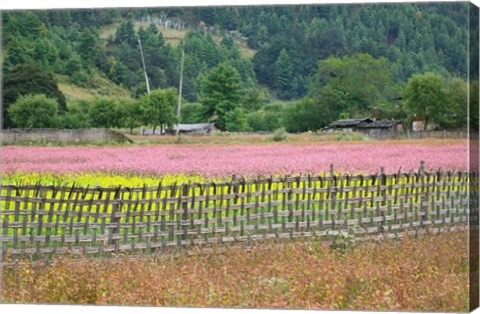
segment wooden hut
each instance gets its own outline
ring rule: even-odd
[[[357,125],[355,129],[357,131],[368,135],[369,136],[377,138],[386,138],[393,137],[399,133],[403,132],[402,121],[400,120],[378,120],[376,121],[368,122],[364,122]]]
[[[335,131],[350,132],[357,131],[355,130],[358,125],[362,123],[369,123],[373,122],[373,120],[369,118],[360,118],[358,119],[342,119],[334,122],[326,126],[323,130],[329,132]]]

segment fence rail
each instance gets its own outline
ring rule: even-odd
[[[462,131],[449,130],[429,131],[412,131],[408,130],[404,131],[395,131],[372,129],[355,129],[355,131],[360,133],[365,134],[373,138],[380,139],[446,139],[466,139],[470,137],[472,139],[478,139],[478,135],[474,132]]]
[[[474,132],[462,131],[443,130],[437,131],[417,131],[415,132],[407,130],[409,131],[392,135],[392,137],[402,139],[400,138],[413,139],[425,139],[429,138],[438,139],[466,139],[470,136],[476,136],[478,139],[478,135],[473,133]]]
[[[220,243],[291,239],[299,237],[318,237],[327,241],[339,236],[366,237],[374,236],[397,237],[408,231],[416,233],[428,231],[439,232],[467,225],[469,212],[469,194],[479,186],[477,173],[449,172],[425,173],[409,173],[362,175],[343,175],[272,177],[246,180],[233,177],[230,182],[174,185],[136,188],[122,187],[115,188],[29,185],[22,186],[6,185],[0,187],[1,249],[4,256],[34,259],[47,258],[66,251],[76,254],[108,254],[114,252],[164,252],[167,248]]]

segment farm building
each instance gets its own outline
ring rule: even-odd
[[[379,120],[377,121],[373,121],[368,123],[364,122],[357,125],[356,130],[372,137],[380,138],[389,137],[396,134],[403,132],[402,121],[400,120]]]
[[[156,135],[175,134],[178,126],[179,128],[179,133],[186,133],[205,134],[209,134],[215,131],[216,129],[213,123],[200,123],[196,124],[184,124],[174,125],[172,129],[169,129],[167,126],[162,133],[160,128],[155,130],[155,134],[152,129],[141,129],[141,135]]]
[[[188,133],[205,134],[209,134],[215,131],[216,129],[213,123],[198,123],[196,124],[184,124],[174,125],[172,129],[170,130],[167,129],[167,132],[171,133],[175,133],[177,129],[178,126],[179,129],[179,133]]]
[[[361,118],[357,119],[342,119],[334,122],[326,126],[323,130],[328,132],[329,131],[336,131],[351,132],[356,131],[357,126],[362,123],[369,123],[373,122],[373,120],[369,118]]]
[[[330,124],[323,129],[326,131],[335,131],[352,132],[354,131],[363,133],[373,137],[388,137],[394,134],[402,132],[403,130],[401,123],[401,120],[375,120],[368,118],[361,118],[359,119],[345,119],[339,120]]]

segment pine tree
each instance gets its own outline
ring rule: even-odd
[[[137,41],[135,31],[133,26],[133,22],[129,19],[121,23],[116,32],[115,39],[116,42],[121,43],[125,42],[131,46],[132,46],[136,45]]]
[[[100,53],[100,49],[98,41],[98,37],[94,30],[86,28],[80,33],[79,37],[78,54],[82,57],[84,65],[94,65],[97,55]]]
[[[294,71],[293,65],[290,59],[290,57],[285,49],[282,49],[278,58],[275,63],[275,72],[274,77],[275,89],[277,93],[278,98],[283,99],[292,99],[292,83]]]
[[[204,107],[204,117],[214,122],[219,129],[224,130],[226,129],[226,117],[227,113],[233,110],[240,105],[241,99],[240,91],[241,91],[240,77],[237,70],[231,66],[225,63],[221,63],[217,67],[213,68],[203,83],[201,102]]]

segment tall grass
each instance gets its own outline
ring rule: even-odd
[[[147,256],[132,258],[125,256],[107,259],[83,259],[74,261],[67,256],[56,258],[49,266],[25,263],[3,270],[3,302],[15,303],[99,304],[212,307],[314,309],[395,310],[422,311],[466,311],[468,307],[468,269],[467,232],[461,231],[442,234],[377,242],[365,242],[338,250],[311,240],[274,244],[263,244],[247,249],[236,246],[210,250],[192,250],[188,253],[164,256],[155,260]]]

